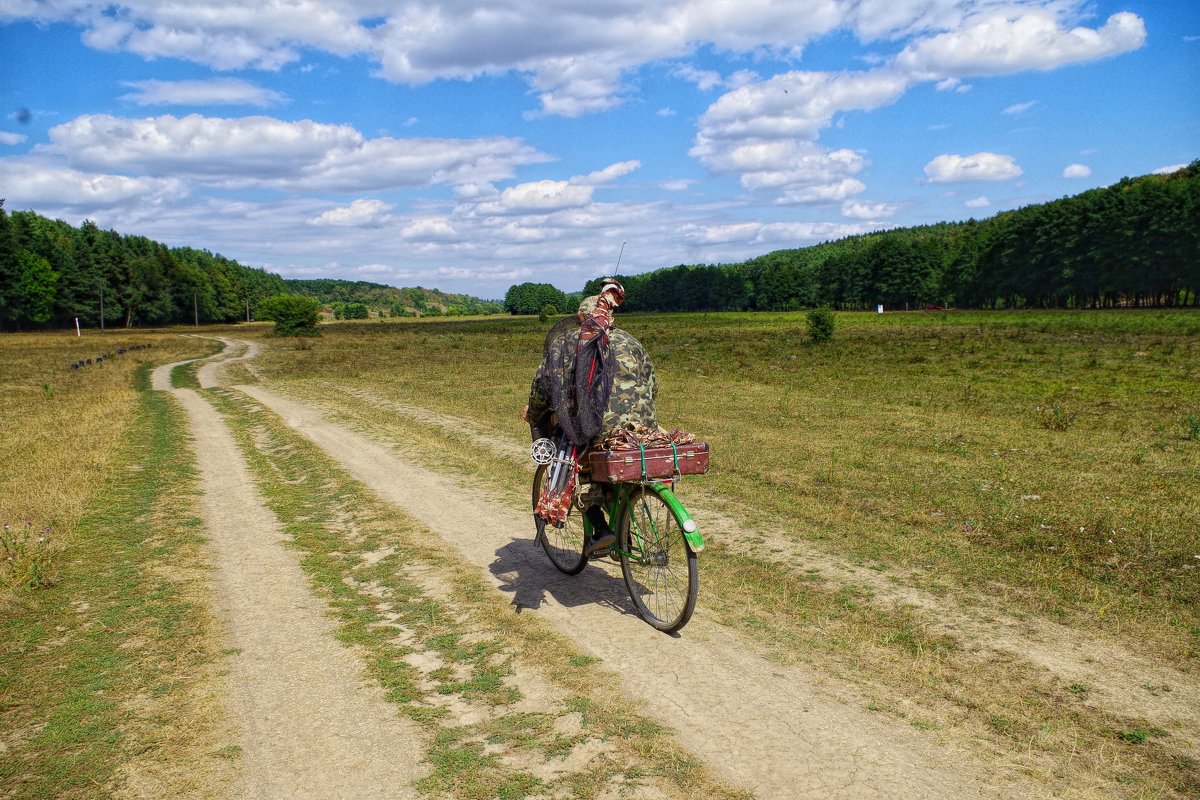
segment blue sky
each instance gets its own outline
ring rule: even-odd
[[[83,220],[176,245],[200,247],[291,277],[333,277],[502,297],[512,283],[543,280],[570,291],[617,266],[627,274],[683,263],[721,263],[887,227],[976,218],[1189,163],[1200,156],[1200,5],[1196,0],[790,0],[408,2],[376,0],[192,0],[187,3],[0,0],[0,194],[8,210],[27,209],[77,225]]]

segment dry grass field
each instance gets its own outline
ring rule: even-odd
[[[766,655],[783,663],[809,662],[859,688],[868,707],[1004,762],[1015,761],[1036,780],[1066,786],[1094,782],[1099,796],[1157,797],[1197,792],[1197,669],[1200,652],[1200,510],[1195,502],[1200,466],[1200,316],[1186,312],[840,314],[833,342],[808,342],[803,314],[629,315],[618,321],[646,344],[659,369],[661,422],[695,431],[714,445],[714,470],[683,488],[712,544],[702,559],[702,610],[758,642]],[[316,341],[271,346],[255,367],[263,381],[326,407],[437,469],[455,471],[521,499],[529,468],[516,453],[528,436],[517,419],[547,326],[529,318],[482,320],[328,325]]]
[[[768,662],[813,667],[837,696],[1025,782],[1032,796],[1162,798],[1200,797],[1200,315],[1195,311],[839,314],[834,340],[816,345],[807,338],[804,314],[623,315],[617,322],[644,342],[658,368],[660,422],[694,431],[714,447],[713,472],[685,482],[680,493],[706,533],[699,615],[741,636]],[[62,551],[51,558],[50,588],[31,588],[10,569],[2,612],[5,663],[41,671],[0,677],[1,748],[19,755],[0,776],[35,788],[16,796],[49,797],[73,786],[114,780],[144,730],[96,747],[85,731],[129,717],[136,704],[56,710],[76,738],[64,743],[29,725],[63,685],[38,686],[48,667],[32,655],[51,648],[86,665],[67,682],[96,686],[122,651],[73,633],[85,594],[136,614],[104,622],[154,643],[128,681],[102,690],[135,699],[143,679],[194,712],[210,703],[194,680],[154,680],[149,673],[201,676],[220,662],[210,642],[203,582],[185,571],[168,581],[154,571],[168,558],[198,567],[192,475],[178,415],[164,399],[148,405],[143,366],[214,352],[217,343],[168,333],[120,332],[99,347],[58,334],[0,336],[0,385],[7,394],[0,425],[0,522],[46,532]],[[274,339],[264,325],[202,332],[257,340],[265,348],[257,360],[228,368],[227,382],[255,383],[322,408],[334,418],[437,472],[459,476],[520,511],[528,498],[527,430],[518,418],[548,325],[531,318],[388,320],[324,325],[316,340]],[[176,735],[169,752],[200,754],[208,776],[223,774],[219,730],[198,743]],[[119,595],[104,588],[128,555],[136,553],[157,594],[147,604],[144,578]],[[85,780],[37,773],[37,761],[82,752]],[[74,372],[70,362],[143,341],[154,345]],[[346,576],[317,570],[311,578],[336,593]],[[100,535],[110,529],[132,531],[119,553]],[[319,476],[326,467],[314,450],[299,473]],[[477,605],[488,592],[473,584],[457,602]],[[312,478],[311,503],[334,480]],[[195,385],[195,371],[177,370],[176,385]],[[203,645],[189,656],[181,629]],[[332,514],[350,493],[322,500]],[[278,469],[262,467],[264,487]],[[236,401],[209,396],[220,408]]]

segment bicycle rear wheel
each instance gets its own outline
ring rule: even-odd
[[[694,611],[698,595],[698,567],[696,555],[687,545],[683,532],[670,509],[660,496],[651,489],[643,488],[634,492],[624,512],[619,531],[620,560],[624,579],[630,595],[640,615],[656,629],[666,632],[674,632],[686,625]]]
[[[585,538],[582,515],[578,508],[572,503],[563,527],[558,529],[535,516],[534,521],[542,546],[551,562],[558,570],[570,575],[578,574],[588,563],[583,551]],[[549,465],[538,465],[534,476],[532,488],[532,506],[536,508],[549,472]]]

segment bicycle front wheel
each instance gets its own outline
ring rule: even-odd
[[[585,538],[582,515],[573,501],[569,510],[563,528],[556,528],[535,516],[535,524],[542,546],[551,562],[560,571],[570,575],[579,574],[588,563],[583,551]],[[549,473],[549,465],[539,465],[535,473],[532,488],[532,506],[536,509]]]
[[[651,489],[643,488],[633,494],[624,511],[620,528],[620,560],[624,579],[631,597],[640,615],[656,629],[666,632],[674,632],[686,625],[694,611],[698,595],[698,567],[696,554],[687,546],[683,531],[665,501]]]

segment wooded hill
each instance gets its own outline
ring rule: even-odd
[[[185,247],[173,248],[140,236],[129,236],[101,229],[88,220],[77,229],[62,221],[51,220],[30,211],[5,212],[0,205],[0,329],[73,326],[76,317],[84,326],[99,327],[102,310],[105,325],[125,327],[200,322],[231,322],[246,318],[248,303],[251,310],[261,299],[285,291],[282,277],[260,269],[250,268],[217,254]]]
[[[785,310],[825,305],[842,309],[955,307],[970,308],[1081,308],[1151,306],[1200,306],[1200,160],[1172,174],[1127,178],[1109,187],[976,220],[878,232],[800,249],[781,250],[737,264],[683,265],[621,278],[627,290],[625,308],[632,311]],[[7,213],[0,202],[0,329],[72,326],[76,317],[87,326],[99,326],[102,307],[106,325],[124,326],[243,320],[263,298],[286,291],[312,295],[340,316],[475,314],[501,312],[536,313],[547,305],[571,307],[578,300],[544,284],[524,284],[511,288],[504,304],[419,287],[403,289],[372,283],[335,280],[288,280],[204,250],[169,247],[149,239],[102,230],[88,220],[79,228],[26,211]],[[595,292],[599,277],[585,287],[584,294]],[[538,289],[552,289],[555,298],[545,297]]]
[[[1083,308],[1153,306],[1200,306],[1200,161],[1169,175],[1148,175],[1044,204],[1003,212],[983,221],[972,220],[866,234],[801,249],[776,251],[741,263],[718,265],[681,265],[639,275],[620,277],[626,289],[625,311],[786,310],[825,305],[841,309],[874,309],[878,303],[890,309],[950,306],[965,308]],[[599,277],[586,285],[585,294],[595,293]]]
[[[403,289],[371,283],[334,280],[286,281],[277,274],[246,266],[218,254],[186,247],[172,248],[141,236],[122,235],[86,221],[77,229],[60,220],[51,220],[31,211],[6,212],[0,200],[0,330],[73,327],[76,317],[83,326],[99,327],[102,308],[105,326],[123,327],[202,323],[227,323],[246,319],[265,298],[288,291],[315,296],[341,317],[359,316],[357,307],[345,314],[348,305],[362,304],[361,317],[369,316],[368,310],[399,315],[481,314],[501,312],[500,304],[424,288]]]
[[[478,315],[504,312],[500,303],[461,294],[446,293],[439,290],[420,287],[399,288],[371,282],[328,279],[311,279],[307,280],[287,279],[284,283],[288,292],[312,296],[335,312],[335,316],[346,318],[366,318],[371,310],[381,315],[403,316]]]

